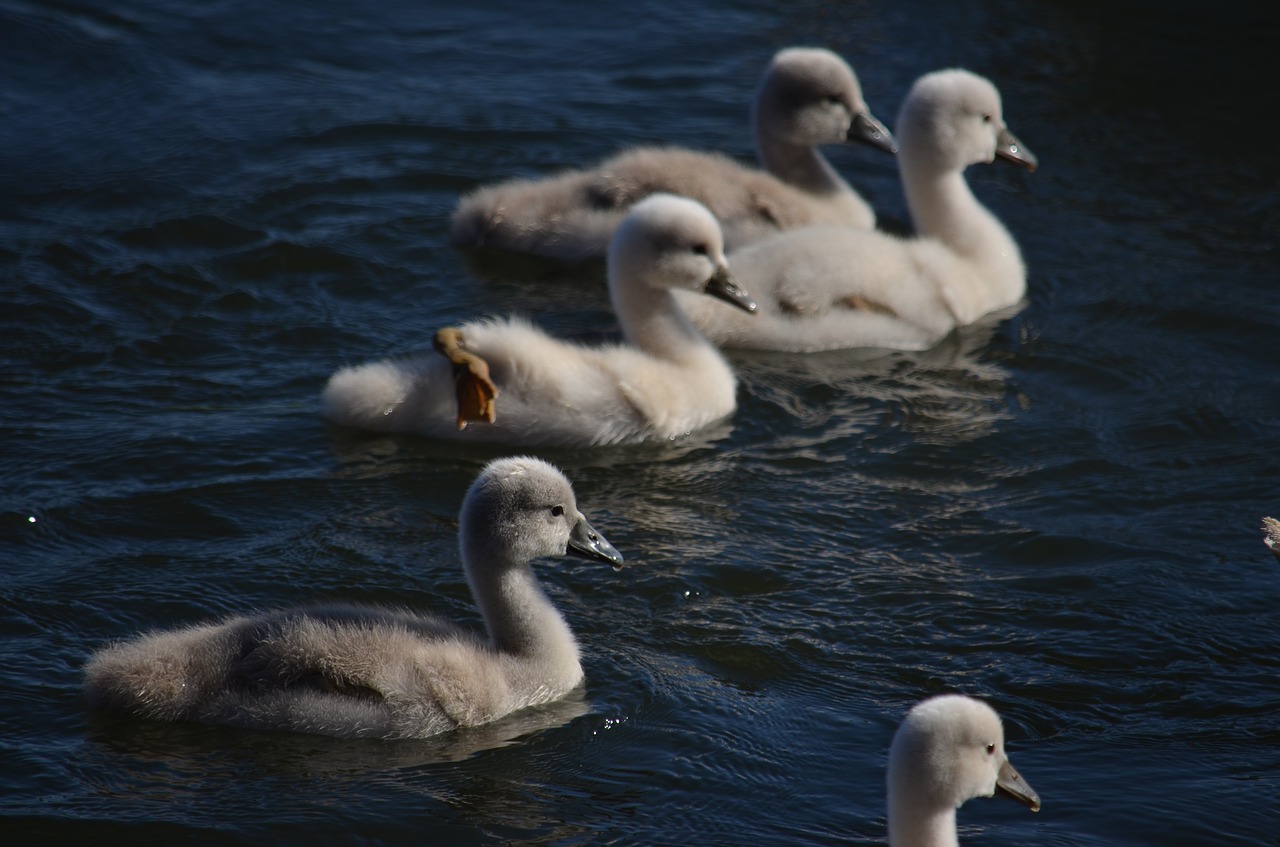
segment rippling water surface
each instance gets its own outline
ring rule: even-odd
[[[1274,22],[1249,6],[982,2],[602,3],[219,2],[5,2],[0,12],[0,813],[21,842],[484,844],[882,844],[884,757],[894,725],[913,701],[954,689],[988,697],[1004,714],[1012,757],[1045,800],[1039,815],[1000,801],[973,801],[961,811],[963,841],[982,845],[1274,844],[1280,815],[1280,566],[1260,544],[1259,517],[1280,512],[1279,158],[1256,113],[1273,79]],[[456,514],[464,488],[495,450],[335,431],[318,418],[317,392],[338,365],[426,349],[434,327],[481,313],[521,312],[566,335],[615,333],[599,270],[462,256],[447,243],[447,217],[460,193],[482,183],[599,159],[627,144],[666,141],[751,157],[748,99],[771,52],[789,44],[827,45],[853,61],[874,111],[889,123],[913,78],[936,67],[967,65],[1001,86],[1008,123],[1041,158],[1040,171],[973,167],[970,181],[1021,242],[1030,268],[1028,304],[919,356],[737,354],[741,409],[726,425],[673,445],[547,454],[572,476],[583,507],[632,563],[622,573],[567,561],[540,571],[584,646],[588,686],[564,703],[430,743],[361,743],[114,720],[86,712],[80,668],[95,647],[134,632],[280,604],[337,599],[412,604],[478,624],[456,557]],[[892,158],[851,148],[830,156],[892,225],[906,220]]]

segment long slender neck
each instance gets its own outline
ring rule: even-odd
[[[494,647],[501,652],[526,657],[555,656],[578,661],[578,651],[576,642],[566,622],[545,595],[528,563],[512,561],[493,545],[475,540],[464,544],[463,551],[468,581]]]
[[[956,315],[964,322],[969,322],[990,309],[1012,304],[1022,297],[1025,287],[1026,270],[1017,244],[1002,223],[974,197],[962,171],[941,168],[919,161],[904,149],[900,157],[901,175],[907,202],[917,232],[920,236],[936,239],[973,265],[977,282],[984,290],[969,293],[968,300],[976,314]]]
[[[756,117],[756,143],[758,156],[763,167],[782,181],[813,194],[821,195],[852,192],[849,186],[832,167],[819,150],[812,146],[794,144],[768,132],[762,124],[762,118]]]
[[[904,738],[902,729],[891,745],[887,789],[889,847],[958,847],[956,828],[956,807],[954,801],[948,802],[952,792],[934,779],[929,763],[933,757],[929,746],[912,728]]]
[[[917,809],[910,809],[903,803],[894,804],[892,800],[889,817],[889,847],[958,847],[958,838],[956,828],[956,810],[952,808],[939,809],[931,813]]]
[[[613,305],[624,335],[630,344],[655,357],[669,361],[681,362],[716,352],[714,348],[688,319],[669,290],[617,279],[610,275],[610,288]]]

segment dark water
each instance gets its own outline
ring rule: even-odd
[[[0,28],[0,829],[25,843],[882,844],[884,755],[895,723],[914,700],[947,689],[986,696],[1004,713],[1012,757],[1045,800],[1039,816],[1000,801],[974,801],[961,812],[963,841],[976,845],[1275,845],[1280,827],[1280,567],[1260,543],[1259,517],[1280,512],[1280,159],[1269,127],[1278,30],[1266,11],[1238,4],[936,2],[528,3],[337,2],[3,2]],[[586,649],[587,690],[557,707],[429,744],[359,743],[101,719],[82,708],[79,669],[94,647],[140,630],[295,602],[338,599],[413,604],[476,622],[454,549],[460,495],[492,450],[336,432],[318,418],[317,392],[338,365],[427,348],[434,327],[481,313],[519,311],[566,335],[614,332],[598,270],[468,261],[447,244],[447,216],[459,193],[481,183],[596,160],[628,143],[667,141],[752,156],[746,108],[759,71],[777,47],[822,44],[852,59],[874,111],[889,123],[914,77],[960,63],[998,82],[1010,125],[1041,158],[1040,172],[974,167],[970,180],[1020,240],[1031,270],[1027,308],[921,356],[739,356],[741,410],[729,425],[677,445],[548,454],[573,477],[582,505],[633,564],[621,573],[570,562],[541,572]],[[891,158],[853,148],[830,155],[890,222],[906,217]]]

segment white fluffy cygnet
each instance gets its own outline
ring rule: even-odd
[[[90,706],[145,718],[324,734],[338,737],[423,738],[459,727],[482,725],[516,710],[562,698],[583,681],[578,647],[570,628],[541,589],[530,565],[533,560],[571,553],[621,566],[622,557],[579,512],[570,483],[561,472],[538,458],[506,458],[489,463],[468,491],[461,511],[460,546],[466,576],[487,628],[487,639],[438,618],[403,610],[341,605],[276,611],[142,636],[99,650],[86,666],[85,684]]]
[[[661,191],[690,197],[704,203],[720,221],[730,250],[783,230],[820,223],[871,229],[876,219],[869,205],[835,172],[816,146],[859,140],[893,153],[895,144],[888,130],[870,114],[854,72],[837,54],[819,48],[789,48],[778,52],[762,76],[753,111],[758,156],[765,170],[746,167],[722,155],[671,147],[643,147],[622,153],[592,169],[570,171],[544,179],[511,181],[478,189],[460,200],[452,218],[452,238],[456,244],[573,260],[604,256],[612,233],[634,202]]]
[[[999,791],[1038,812],[1041,799],[1013,767],[1005,754],[1002,724],[996,712],[985,703],[963,695],[941,695],[920,702],[911,709],[896,732],[890,748],[887,780],[889,847],[957,847],[956,809],[972,798],[992,796]]]
[[[1016,304],[1024,297],[1026,269],[1018,246],[1001,222],[975,198],[963,175],[967,166],[1000,158],[1034,169],[1037,160],[1005,127],[999,91],[989,81],[970,72],[954,69],[927,74],[915,82],[898,115],[899,169],[917,236],[903,239],[881,232],[832,227],[808,227],[759,241],[730,255],[736,277],[759,301],[759,314],[745,322],[729,311],[681,299],[691,318],[715,344],[726,347],[805,352],[844,348],[928,349],[958,326],[969,325],[988,313]]]
[[[460,427],[454,376],[449,360],[437,355],[411,360],[387,360],[341,369],[332,376],[322,395],[324,413],[336,423],[370,430],[529,445],[593,446],[679,438],[729,416],[736,408],[736,378],[721,353],[692,326],[672,297],[676,289],[717,296],[745,310],[756,306],[729,278],[718,222],[702,205],[690,200],[659,193],[635,205],[615,234],[608,257],[608,281],[613,305],[626,343],[594,346],[561,342],[517,317],[466,322],[460,329],[467,352],[485,361],[497,392],[495,420]]]

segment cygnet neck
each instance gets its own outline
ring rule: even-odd
[[[956,811],[953,807],[931,810],[912,808],[900,798],[891,796],[889,814],[889,847],[958,847],[958,838],[956,824]]]
[[[992,287],[1014,289],[1024,284],[1025,270],[1019,247],[1003,224],[975,197],[964,176],[963,168],[945,167],[929,162],[927,158],[913,153],[905,140],[899,158],[902,181],[909,211],[918,235],[939,240],[957,254],[975,264]]]
[[[827,195],[851,191],[848,185],[838,174],[816,147],[809,145],[798,145],[770,132],[763,117],[756,114],[755,123],[757,153],[763,167],[780,180],[815,195]]]
[[[462,549],[467,579],[493,645],[499,652],[525,657],[553,655],[577,660],[578,650],[576,642],[566,622],[546,596],[529,563],[502,549],[502,545],[486,540],[463,536]]]
[[[625,279],[610,271],[609,282],[612,303],[625,337],[630,344],[655,358],[678,362],[697,357],[715,349],[687,318],[669,289],[648,284],[644,279]]]

